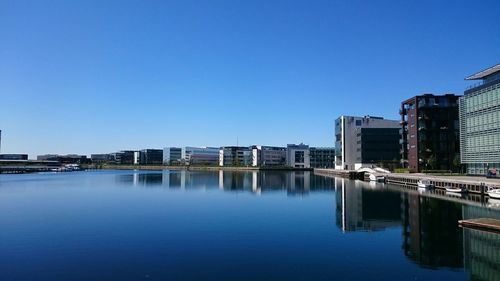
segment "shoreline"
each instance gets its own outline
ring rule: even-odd
[[[186,170],[209,171],[217,171],[221,170],[232,171],[313,171],[313,168],[305,168],[283,167],[245,167],[223,166],[177,166],[155,165],[108,165],[95,168],[89,166],[87,169],[92,169],[115,170]]]

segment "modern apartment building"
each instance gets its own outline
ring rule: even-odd
[[[363,167],[379,166],[386,167],[395,163],[399,163],[400,158],[399,131],[400,126],[398,121],[390,120],[386,120],[381,117],[366,116],[362,117],[348,116],[340,116],[335,122],[335,169],[348,170],[356,170]]]
[[[214,165],[214,166],[219,164],[219,148],[211,147],[183,147],[181,151],[181,158],[183,163],[187,165]]]
[[[335,148],[323,147],[311,147],[310,150],[310,166],[313,168],[334,168],[335,166]]]
[[[459,139],[458,96],[452,94],[442,95],[425,94],[416,96],[402,102],[400,111],[401,119],[401,153],[402,165],[410,170],[410,172],[420,172],[424,170],[455,170],[456,168],[460,151]]]
[[[252,163],[252,152],[251,148],[247,147],[233,146],[228,146],[224,147],[221,147],[219,151],[219,166],[250,166]]]
[[[256,146],[251,146],[252,152],[252,166],[286,166],[286,153],[287,149],[284,147],[262,146]]]
[[[473,86],[464,92],[464,96],[460,98],[459,104],[460,120],[461,163],[465,164],[467,173],[475,175],[484,175],[491,169],[500,169],[500,64],[496,65],[465,78],[467,80],[480,80],[479,84]]]
[[[294,144],[287,144],[286,161],[286,165],[290,167],[303,168],[310,168],[310,151],[309,146],[302,143],[298,145]]]
[[[161,165],[163,162],[163,150],[161,149],[144,149],[139,152],[139,163],[142,165]]]
[[[178,165],[182,163],[181,158],[182,160],[182,149],[179,147],[165,147],[163,150],[163,164],[168,165]]]

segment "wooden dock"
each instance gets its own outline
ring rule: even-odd
[[[459,220],[459,225],[462,227],[492,232],[500,234],[500,220],[496,219],[488,218],[476,218],[478,219]]]

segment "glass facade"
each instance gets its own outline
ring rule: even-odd
[[[500,78],[488,83],[466,91],[464,96],[460,100],[460,127],[461,155],[461,162],[466,165],[468,174],[482,175],[486,174],[488,170],[493,168],[500,169]]]

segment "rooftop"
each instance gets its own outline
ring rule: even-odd
[[[481,80],[488,76],[489,76],[498,72],[500,72],[500,64],[498,64],[496,65],[481,71],[475,74],[469,76],[464,79],[466,80]]]

